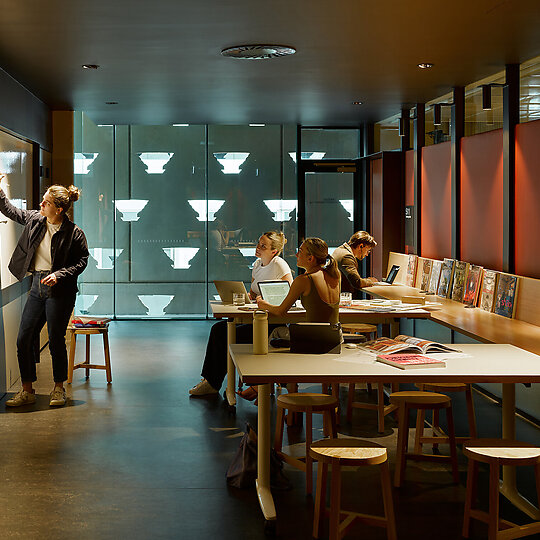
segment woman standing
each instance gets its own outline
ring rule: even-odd
[[[252,281],[249,294],[253,300],[260,294],[258,283],[262,281],[275,280],[283,280],[292,283],[292,274],[289,266],[280,256],[287,239],[282,232],[270,231],[263,234],[259,239],[255,253],[258,258],[254,264],[252,272]],[[218,393],[227,371],[227,321],[219,321],[212,326],[207,346],[202,372],[202,380],[188,391],[190,395],[197,396]],[[237,327],[236,338],[237,343],[252,343],[252,325],[241,325]]]
[[[80,193],[74,185],[67,188],[55,184],[47,190],[40,205],[40,211],[19,209],[12,205],[0,187],[0,211],[7,217],[23,225],[24,229],[13,254],[8,267],[12,274],[21,281],[29,271],[32,275],[32,285],[22,314],[17,343],[17,353],[22,385],[22,389],[5,404],[12,407],[34,403],[36,399],[32,383],[36,381],[35,352],[34,346],[45,321],[47,325],[55,386],[50,395],[50,406],[63,406],[66,402],[66,394],[62,384],[67,378],[67,354],[65,340],[66,329],[75,304],[77,289],[77,276],[86,268],[89,254],[84,232],[65,215],[73,201],[78,200]]]

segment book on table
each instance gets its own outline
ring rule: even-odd
[[[418,256],[413,254],[408,254],[408,264],[406,278],[406,285],[414,288],[418,260]]]
[[[437,291],[437,295],[443,297],[449,297],[452,290],[452,283],[455,265],[455,260],[453,259],[445,258],[441,270],[441,274]]]
[[[479,307],[485,311],[492,312],[493,310],[495,293],[497,285],[498,276],[498,272],[491,270],[484,270],[483,275],[481,291],[480,296]]]
[[[375,359],[379,362],[402,369],[428,368],[437,367],[444,367],[447,365],[444,361],[431,358],[423,355],[415,354],[394,354],[392,355],[378,355]]]
[[[72,325],[77,328],[102,328],[107,327],[108,324],[112,319],[108,317],[100,316],[74,316],[71,322]]]
[[[494,303],[494,313],[510,318],[513,318],[515,313],[517,293],[519,281],[517,276],[505,273],[501,273],[498,280]]]
[[[463,303],[469,306],[476,306],[482,280],[483,267],[476,265],[471,265],[467,278],[465,288],[465,293],[463,299]]]
[[[443,261],[434,260],[432,264],[431,274],[430,276],[429,285],[427,290],[429,294],[437,294],[438,287]]]
[[[428,292],[433,261],[430,259],[424,259],[422,265],[422,272],[421,276],[420,287],[421,291]]]
[[[466,281],[468,274],[470,266],[468,262],[460,261],[456,261],[455,265],[453,282],[451,298],[455,301],[462,302],[465,292]]]
[[[386,355],[388,354],[407,353],[423,354],[441,352],[460,352],[457,350],[437,342],[404,335],[399,335],[394,338],[381,337],[374,340],[363,343],[359,348],[370,352],[374,352]]]

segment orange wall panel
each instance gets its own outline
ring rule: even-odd
[[[461,259],[491,269],[502,270],[503,257],[502,226],[503,196],[503,165],[502,154],[503,146],[502,129],[463,138],[461,144]]]
[[[427,258],[440,259],[451,256],[451,150],[450,143],[448,142],[423,148],[422,153],[421,237],[421,246],[420,255]]]
[[[516,129],[516,210],[515,237],[516,247],[515,252],[516,274],[537,278],[540,278],[540,250],[535,246],[536,236],[540,230],[540,120],[518,125]]]

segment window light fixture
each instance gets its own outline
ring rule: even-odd
[[[173,127],[189,127],[190,124],[182,123],[175,123],[177,124],[172,124]]]
[[[304,160],[317,160],[321,159],[325,156],[325,152],[301,152],[301,159]],[[296,163],[297,152],[289,152],[289,154],[294,163]]]
[[[339,201],[343,207],[349,214],[349,221],[353,221],[354,204],[354,200],[350,199],[352,200],[339,200]]]
[[[146,166],[146,174],[164,174],[164,167],[170,160],[174,154],[174,152],[145,152],[137,154],[141,160]]]
[[[290,214],[293,210],[297,210],[297,200],[265,200],[263,201],[268,208],[274,215],[273,220],[278,222],[289,221],[291,218]],[[298,216],[296,216],[296,220],[298,220]]]
[[[225,200],[208,200],[204,199],[202,200],[188,200],[188,202],[193,209],[198,214],[197,219],[200,221],[213,221],[216,219],[215,215],[224,204]],[[207,208],[208,210],[208,218],[207,215]]]
[[[265,127],[266,125],[267,124],[255,123],[251,123],[250,122],[249,127]]]
[[[92,258],[96,261],[98,269],[113,269],[114,263],[117,258],[123,252],[123,248],[112,249],[114,248],[90,248],[89,252]]]
[[[151,317],[162,317],[165,315],[164,310],[171,301],[175,295],[138,295],[139,299],[147,309],[148,311],[147,315]]]
[[[85,175],[89,174],[89,167],[95,160],[98,157],[99,153],[84,153],[76,152],[74,155],[74,174]]]
[[[224,174],[238,174],[242,171],[240,168],[246,160],[250,154],[249,152],[218,152],[213,154],[215,158],[223,168],[221,172]]]
[[[99,295],[89,294],[77,294],[76,299],[75,309],[75,313],[88,314],[90,309],[97,299]]]
[[[122,221],[139,221],[139,214],[144,208],[147,204],[149,200],[143,200],[132,199],[128,200],[114,200],[115,208],[122,214],[121,217]]]
[[[172,263],[172,267],[175,269],[189,269],[191,265],[190,264],[191,259],[197,254],[200,248],[188,247],[165,247],[167,248],[162,248],[165,254],[171,259]]]

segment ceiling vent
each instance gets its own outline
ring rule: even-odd
[[[221,54],[226,57],[230,57],[240,59],[244,59],[257,60],[275,58],[291,55],[296,53],[296,49],[288,46],[278,45],[240,45],[237,46],[226,48],[221,51]]]

